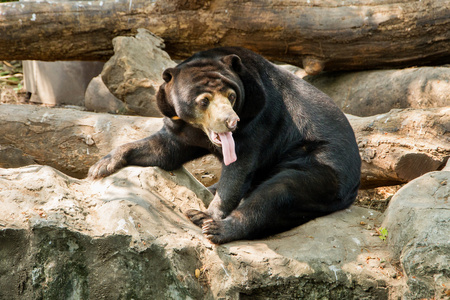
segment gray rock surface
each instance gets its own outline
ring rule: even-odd
[[[73,179],[47,166],[29,166],[22,169],[0,169],[0,202],[3,212],[0,217],[0,299],[165,299],[357,299],[398,299],[404,289],[404,280],[391,263],[387,243],[373,234],[381,222],[379,213],[359,207],[355,207],[318,219],[286,232],[261,240],[235,242],[219,246],[210,244],[203,236],[200,229],[191,224],[182,212],[189,208],[203,208],[212,195],[185,171],[181,170],[169,173],[153,168],[128,167],[108,178],[95,182]]]
[[[397,70],[384,70],[344,73],[325,73],[315,76],[307,76],[303,78],[330,96],[345,113],[352,114],[358,116],[369,116],[388,112],[394,108],[427,108],[448,106],[450,102],[450,67],[428,67],[412,68]]]
[[[156,93],[163,80],[161,75],[166,68],[173,67],[177,64],[172,61],[167,53],[161,49],[164,48],[163,40],[144,29],[138,29],[138,34],[134,37],[117,37],[113,39],[114,51],[114,55],[105,65],[101,75],[104,82],[112,94],[123,101],[127,109],[124,113],[146,116],[161,116],[156,104]]]
[[[84,104],[87,110],[97,112],[105,112],[110,113],[123,114],[127,112],[128,110],[124,102],[120,100],[112,94],[103,82],[101,75],[99,75],[91,80],[86,90],[85,96],[85,100]]]
[[[36,161],[30,156],[26,154],[20,149],[7,145],[5,146],[0,144],[0,168],[16,168],[32,164],[36,164]]]
[[[182,170],[170,174],[153,168],[128,168],[112,177],[93,183],[71,178],[48,166],[31,166],[20,169],[0,169],[0,197],[2,212],[0,220],[0,299],[183,299],[187,294],[194,299],[203,294],[201,286],[195,283],[193,272],[198,265],[197,255],[201,255],[201,247],[194,241],[202,238],[201,234],[179,211],[185,206],[202,208],[203,204],[192,190],[197,190],[200,196],[205,199],[212,196],[191,176]]]
[[[394,257],[398,258],[406,276],[409,289],[405,295],[405,299],[449,299],[450,292],[450,171],[431,172],[410,182],[396,193],[392,199],[383,222],[383,227],[387,228],[389,235],[388,239],[390,248]]]

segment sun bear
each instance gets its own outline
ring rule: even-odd
[[[191,210],[185,213],[191,221],[200,227],[207,238],[214,243],[219,244],[241,239],[253,239],[284,231],[314,219],[348,207],[353,203],[359,186],[361,161],[353,130],[345,116],[328,96],[298,77],[249,50],[235,47],[225,47],[199,52],[173,68],[166,69],[162,75],[164,82],[157,93],[157,104],[164,116],[164,125],[160,131],[146,138],[120,146],[90,168],[89,177],[93,179],[107,176],[128,165],[156,166],[169,171],[178,168],[186,162],[211,153],[223,162],[221,177],[213,200],[206,211]]]

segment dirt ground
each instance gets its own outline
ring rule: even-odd
[[[23,86],[23,81],[22,66],[20,61],[14,61],[8,62],[4,61],[0,63],[0,103],[15,104],[28,104],[28,96],[26,91]],[[386,209],[391,197],[401,188],[401,184],[396,186],[381,187],[365,190],[360,190],[357,198],[355,204],[362,207],[369,208],[382,212]],[[210,186],[218,181],[220,176],[220,167],[215,158],[211,156],[207,156],[188,163],[185,166],[198,180],[206,186]]]

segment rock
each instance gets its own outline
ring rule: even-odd
[[[304,77],[308,75],[306,71],[303,69],[293,65],[285,64],[278,64],[278,66],[283,68],[295,75],[303,79]]]
[[[310,75],[316,75],[320,74],[323,70],[325,66],[325,62],[322,60],[316,57],[310,56],[306,56],[302,61],[303,67],[306,73]]]
[[[93,183],[70,178],[50,167],[42,166],[31,166],[20,169],[1,169],[0,174],[0,194],[2,213],[0,220],[0,259],[0,299],[178,299],[187,294],[194,298],[203,293],[192,274],[198,266],[197,256],[203,251],[196,244],[202,234],[179,212],[184,206],[203,208],[203,204],[193,191],[204,199],[210,199],[211,195],[199,183],[183,170],[175,171],[173,175],[155,168],[128,168],[113,176]]]
[[[446,166],[441,170],[445,171],[450,171],[450,159],[448,160],[447,161]]]
[[[450,229],[450,171],[444,171],[430,172],[410,182],[397,192],[392,199],[387,210],[382,226],[388,230],[388,243],[394,259],[399,261],[403,268],[409,289],[405,295],[405,299],[448,299],[450,292],[450,241],[449,237]]]
[[[14,147],[8,146],[0,145],[0,168],[15,168],[29,165],[37,163],[32,156],[26,154],[20,149]]]
[[[161,116],[156,104],[156,94],[163,81],[161,75],[166,68],[173,67],[177,64],[172,61],[167,53],[163,51],[164,45],[163,40],[144,29],[138,29],[138,34],[134,37],[117,37],[113,39],[114,50],[115,54],[105,65],[101,74],[103,81],[114,96],[120,99],[125,103],[127,109],[126,114],[136,114],[144,116]]]
[[[307,76],[303,78],[330,96],[344,112],[350,114],[358,116],[369,116],[377,114],[385,113],[394,108],[428,108],[449,106],[450,100],[450,67],[422,67],[420,68],[411,68],[400,70],[384,70],[344,73],[325,73],[315,76]]]
[[[102,80],[101,75],[99,75],[91,80],[86,90],[85,97],[85,106],[89,111],[122,114],[126,113],[128,110],[123,102],[114,96],[105,85]]]
[[[191,224],[182,212],[189,208],[204,208],[212,196],[207,190],[182,169],[169,174],[157,168],[128,167],[111,176],[96,182],[90,182],[69,177],[48,166],[31,166],[18,169],[0,169],[0,198],[2,210],[0,217],[0,299],[217,299],[396,299],[401,296],[404,280],[390,263],[386,243],[372,233],[379,224],[379,213],[363,208],[355,207],[315,220],[286,232],[262,240],[238,241],[218,246],[210,244],[203,236],[200,229]]]
[[[188,162],[184,164],[184,167],[198,180],[204,185],[208,187],[216,183],[220,178],[222,168],[222,164],[214,155],[210,154],[205,156]]]

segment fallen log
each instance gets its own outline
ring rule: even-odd
[[[162,119],[131,116],[124,116],[84,112],[72,109],[52,108],[24,105],[0,105],[0,167],[11,167],[12,153],[19,153],[18,161],[23,164],[36,163],[51,166],[69,175],[80,178],[85,176],[90,166],[114,148],[124,143],[145,137],[157,131],[162,125]],[[348,116],[355,132],[362,159],[362,188],[367,188],[405,183],[427,172],[442,169],[450,156],[450,107],[444,108],[393,110],[389,113],[363,118]],[[220,178],[220,165],[216,160],[206,159],[191,163],[186,166],[201,181],[207,184],[213,183],[212,179]],[[203,168],[212,178],[202,179],[202,172],[196,172]]]
[[[132,36],[138,28],[146,28],[165,40],[167,51],[174,59],[186,57],[197,51],[224,45],[243,46],[255,51],[268,58],[304,67],[309,74],[315,74],[323,70],[345,70],[391,68],[419,65],[440,65],[450,62],[450,8],[445,0],[428,0],[420,1],[400,0],[394,1],[376,0],[360,3],[354,0],[350,3],[339,0],[317,1],[242,1],[226,0],[217,2],[176,0],[172,1],[118,0],[114,1],[49,1],[0,3],[0,59],[6,60],[19,59],[46,60],[107,60],[113,53],[111,41],[115,36]]]
[[[0,158],[7,157],[6,161],[0,161],[0,167],[7,167],[11,164],[11,160],[23,160],[22,156],[27,155],[27,162],[33,160],[39,164],[51,166],[73,177],[81,178],[85,176],[90,166],[114,148],[127,142],[143,138],[159,130],[162,125],[162,119],[156,118],[137,117],[90,113],[74,109],[54,108],[48,108],[30,105],[10,105],[2,104],[0,108]],[[21,157],[14,158],[10,156],[14,149]]]
[[[443,66],[441,67],[430,67],[410,68],[399,70],[371,70],[360,72],[325,72],[319,75],[302,77],[307,81],[331,97],[344,113],[363,117],[386,113],[394,108],[398,109],[409,108],[423,108],[442,107],[450,105],[450,67]]]
[[[441,108],[421,109],[394,109],[387,113],[383,114],[360,118],[347,115],[355,132],[362,160],[361,189],[405,183],[428,172],[443,169],[450,156],[450,106]]]

